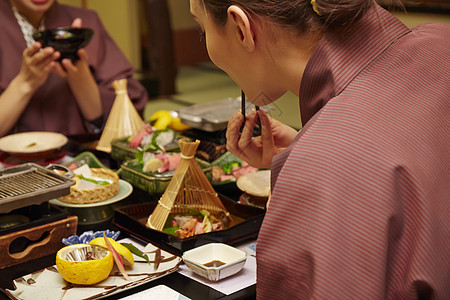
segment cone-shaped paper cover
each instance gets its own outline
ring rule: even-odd
[[[127,80],[124,79],[113,81],[113,86],[116,92],[116,97],[107,120],[105,127],[96,148],[98,150],[110,153],[111,151],[111,143],[113,140],[134,135],[144,124],[144,122],[131,101],[128,95],[127,88]]]

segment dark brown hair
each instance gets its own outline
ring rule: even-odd
[[[227,10],[229,6],[236,5],[240,7],[244,10],[251,16],[258,16],[265,17],[278,24],[289,27],[295,28],[299,33],[303,33],[323,29],[327,30],[344,29],[360,19],[365,13],[369,9],[375,4],[375,0],[316,0],[318,10],[320,15],[315,12],[309,0],[201,0],[218,25],[225,25],[227,18]]]

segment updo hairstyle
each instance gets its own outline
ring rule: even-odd
[[[201,0],[206,8],[218,25],[223,26],[227,20],[227,10],[229,6],[236,5],[240,7],[252,17],[257,16],[267,18],[277,24],[295,29],[300,34],[308,32],[312,32],[320,30],[328,31],[344,29],[359,20],[371,7],[375,5],[375,0],[316,0],[317,9],[319,14],[315,12],[309,0]]]

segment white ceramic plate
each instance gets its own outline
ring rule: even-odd
[[[133,190],[133,188],[131,184],[126,181],[119,179],[119,193],[113,197],[103,201],[94,203],[80,204],[68,203],[55,199],[48,201],[52,204],[63,207],[78,208],[95,207],[107,205],[117,202],[125,198],[130,195]]]
[[[10,135],[0,138],[0,150],[8,153],[23,154],[28,154],[48,151],[59,148],[63,146],[68,142],[68,138],[64,135],[59,133],[51,132],[24,132]]]

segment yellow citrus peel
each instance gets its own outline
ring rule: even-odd
[[[149,119],[149,123],[154,127],[155,127],[159,130],[164,130],[168,127],[174,131],[182,131],[186,130],[191,129],[191,127],[181,122],[180,118],[178,117],[178,113],[175,111],[159,110],[152,114]]]
[[[183,123],[181,121],[179,117],[175,118],[173,118],[171,124],[169,126],[172,130],[177,131],[184,131],[192,128],[190,126]]]
[[[151,115],[149,119],[151,125],[159,130],[164,130],[169,126],[172,121],[172,118],[169,111],[163,110],[159,110]]]
[[[114,263],[112,253],[106,250],[101,250],[107,252],[106,256],[98,259],[89,259],[81,261],[76,261],[68,260],[67,258],[70,253],[77,250],[91,246],[84,244],[78,244],[74,245],[70,245],[62,248],[56,253],[56,264],[58,271],[65,280],[73,284],[86,285],[93,285],[107,278],[112,270]]]

